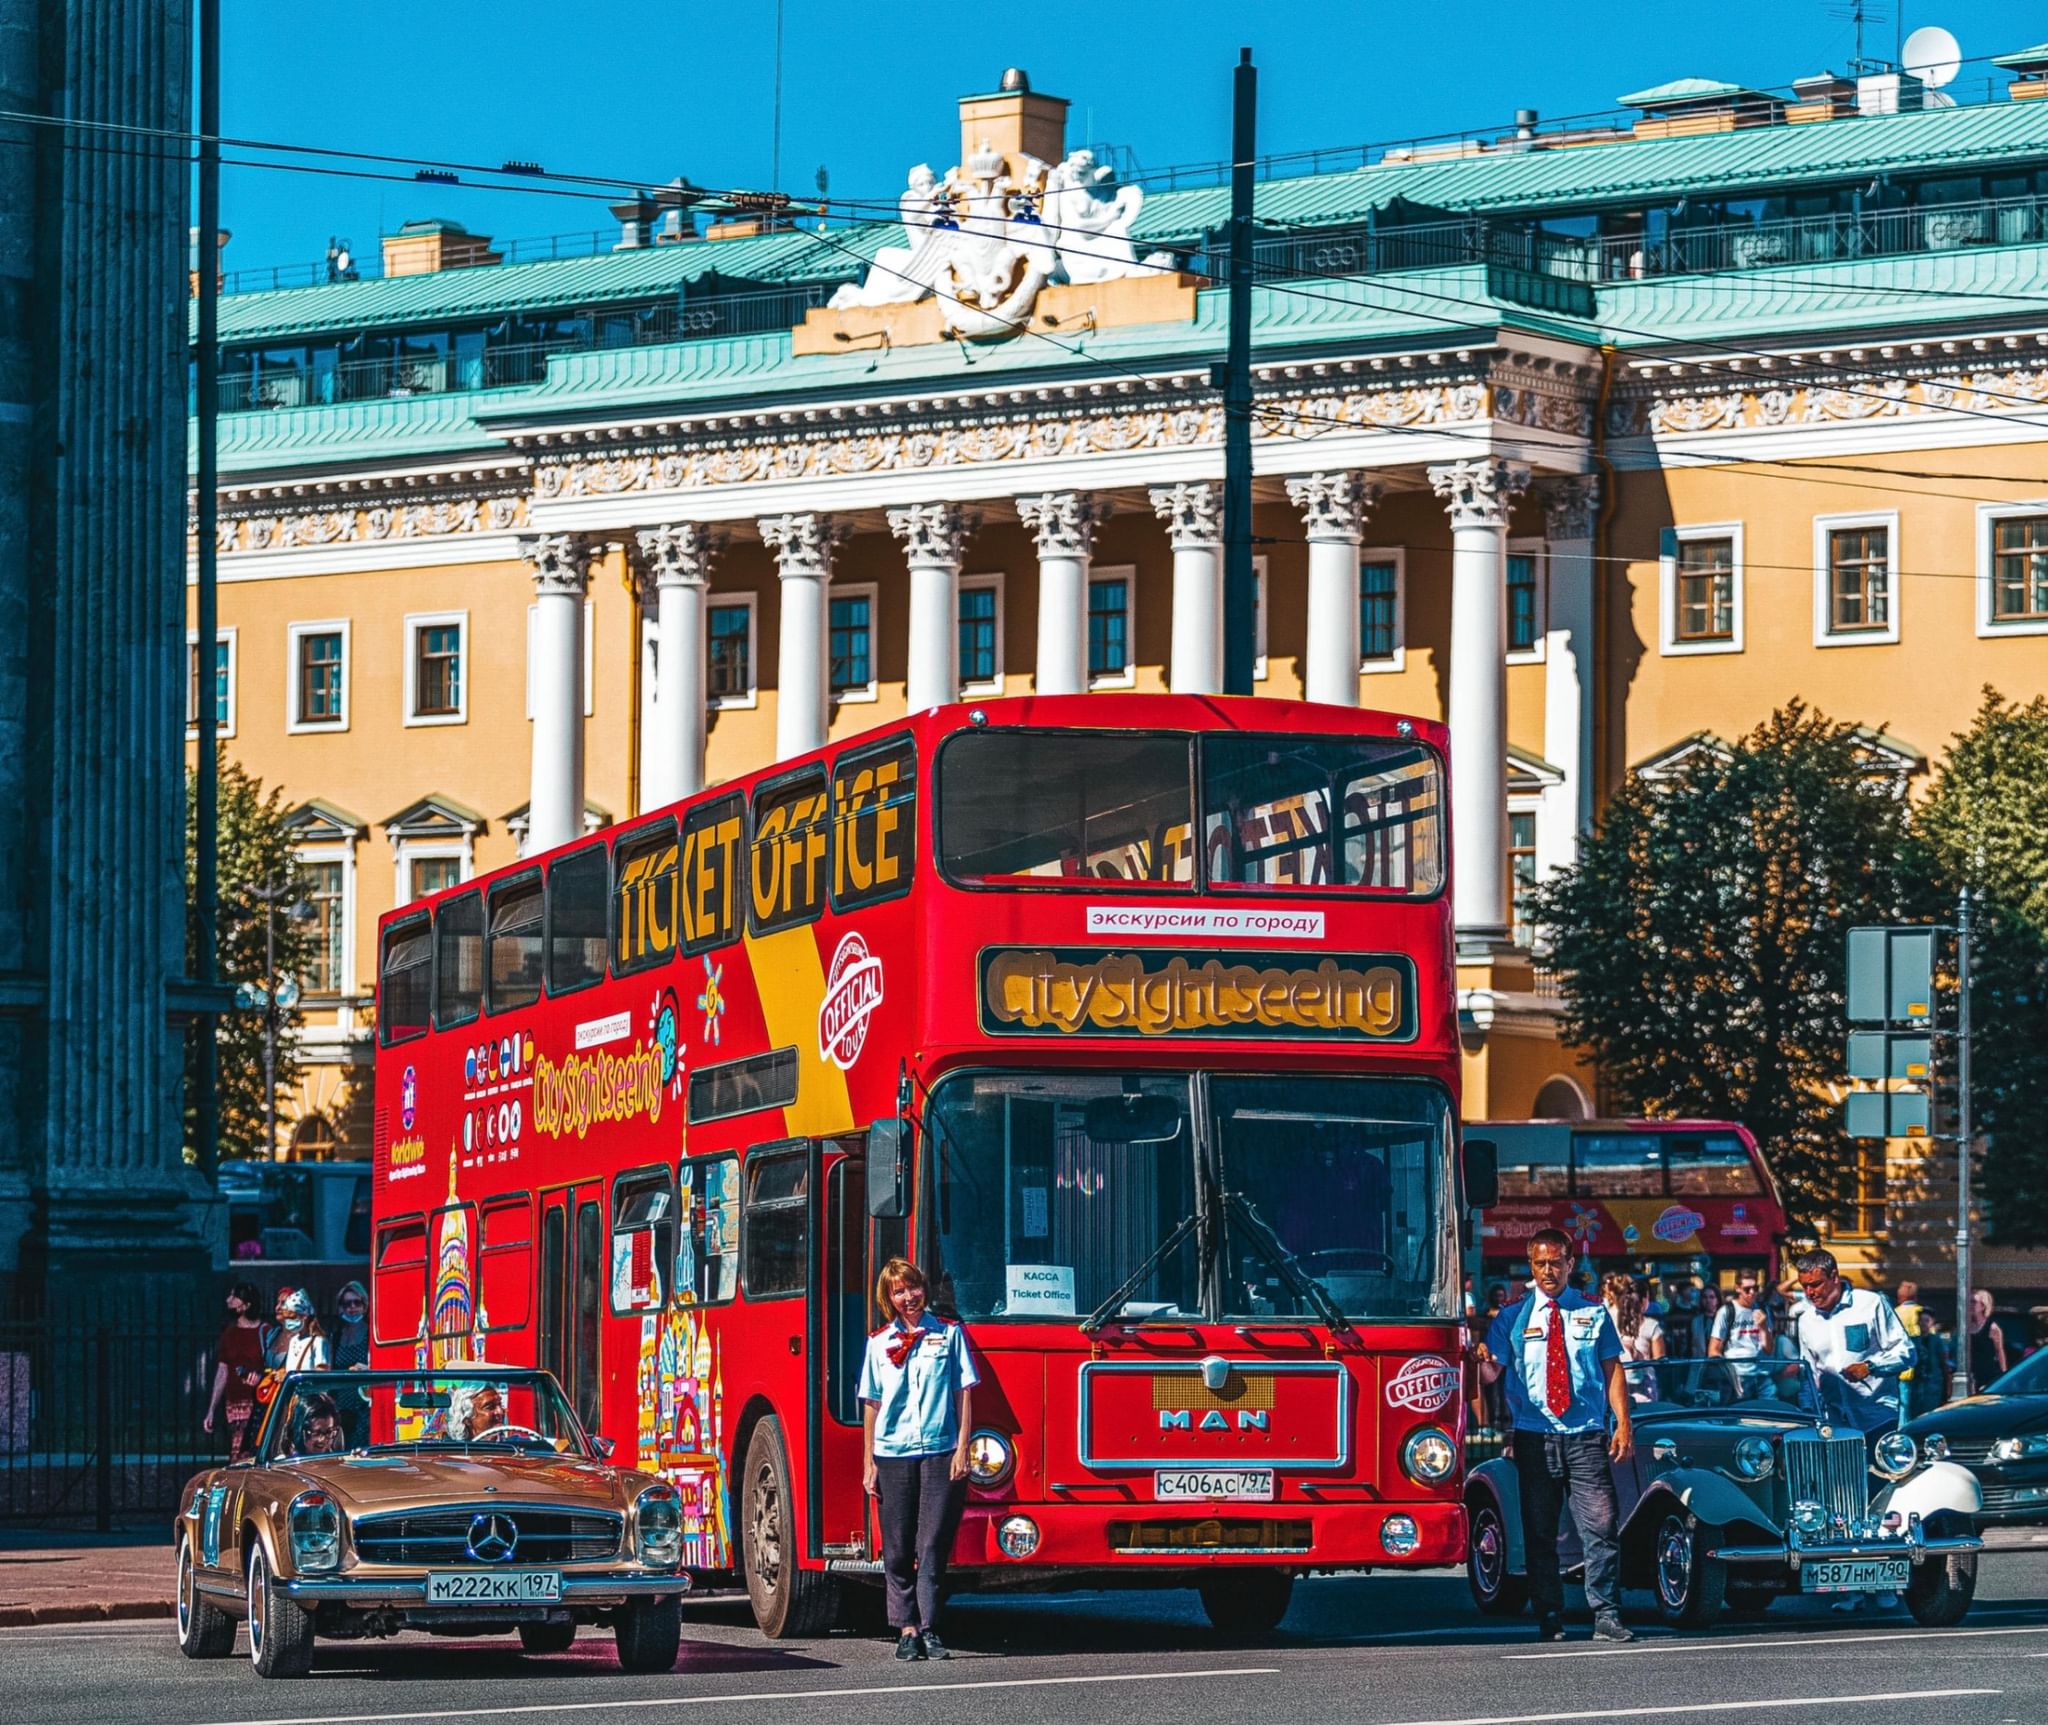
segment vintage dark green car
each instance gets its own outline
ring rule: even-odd
[[[1799,1362],[1716,1359],[1634,1363],[1627,1368],[1634,1405],[1635,1456],[1614,1468],[1621,1510],[1622,1585],[1652,1590],[1665,1621],[1693,1629],[1713,1622],[1725,1606],[1740,1614],[1760,1614],[1779,1594],[1901,1594],[1919,1624],[1946,1627],[1964,1618],[1976,1589],[1978,1485],[1967,1469],[1926,1455],[1910,1436],[1894,1432],[1871,1448],[1825,1396],[1843,1394],[1840,1384],[1817,1382]],[[1503,1457],[1475,1468],[1467,1481],[1469,1586],[1482,1613],[1509,1614],[1523,1609],[1527,1595],[1516,1469]],[[1568,1514],[1559,1552],[1568,1576],[1583,1562]]]

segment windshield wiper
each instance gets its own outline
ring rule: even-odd
[[[1307,1301],[1332,1330],[1349,1334],[1354,1328],[1322,1283],[1302,1269],[1296,1257],[1284,1244],[1247,1198],[1236,1192],[1227,1191],[1223,1194],[1226,1210],[1238,1218],[1254,1246],[1275,1270],[1296,1298]]]
[[[1112,1315],[1120,1309],[1130,1294],[1143,1284],[1153,1272],[1198,1226],[1199,1216],[1192,1214],[1180,1222],[1143,1261],[1079,1326],[1082,1333],[1093,1334]]]

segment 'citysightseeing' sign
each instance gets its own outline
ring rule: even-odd
[[[1400,955],[1331,954],[1307,964],[1301,954],[1249,953],[1211,955],[1059,948],[1034,950],[988,949],[981,954],[980,1020],[987,1034],[1126,1037],[1196,1036],[1396,1041],[1415,1035],[1413,965]]]

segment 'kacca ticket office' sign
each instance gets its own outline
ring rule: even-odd
[[[1329,954],[1309,962],[1301,954],[1239,953],[1220,955],[1063,949],[986,949],[981,956],[980,1024],[988,1034],[1117,1037],[1201,1036],[1396,1041],[1414,1036],[1414,987],[1411,961],[1397,955]]]

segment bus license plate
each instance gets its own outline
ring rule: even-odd
[[[1269,1468],[1236,1469],[1176,1470],[1154,1472],[1155,1502],[1206,1501],[1272,1501],[1275,1497],[1275,1471]]]
[[[459,1604],[521,1604],[559,1601],[561,1593],[561,1573],[556,1570],[430,1572],[427,1579],[426,1603],[430,1605]]]
[[[1909,1559],[1892,1559],[1820,1561],[1801,1564],[1800,1575],[1802,1591],[1812,1593],[1883,1591],[1900,1591],[1908,1584],[1910,1567]]]

